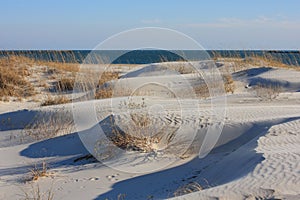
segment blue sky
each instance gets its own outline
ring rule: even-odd
[[[207,1],[195,0],[178,1],[172,0],[82,0],[2,0],[0,6],[0,49],[92,49],[99,43],[114,34],[129,29],[151,26],[169,28],[182,32],[192,37],[207,49],[300,49],[300,0],[253,0],[249,1],[235,0],[211,0]]]

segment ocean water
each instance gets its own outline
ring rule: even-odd
[[[258,50],[210,50],[206,51],[186,50],[179,51],[179,50],[174,51],[158,50],[136,50],[132,51],[118,50],[103,50],[99,51],[83,50],[65,50],[61,51],[55,50],[26,50],[8,51],[2,50],[0,53],[0,57],[7,57],[13,55],[24,56],[38,60],[73,63],[83,63],[85,60],[89,63],[103,63],[126,64],[140,64],[155,63],[165,61],[171,61],[188,60],[192,61],[197,60],[202,60],[221,56],[226,57],[247,58],[257,56],[274,59],[282,62],[286,64],[298,66],[300,65],[300,51],[275,51],[264,50],[266,51]]]

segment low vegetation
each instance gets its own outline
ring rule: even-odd
[[[110,82],[109,81],[118,79],[120,75],[119,74],[118,72],[110,71],[106,71],[102,73],[100,78],[99,81],[98,85],[100,86],[106,83],[106,82]]]
[[[39,184],[31,184],[31,187],[29,191],[27,190],[22,190],[23,192],[22,198],[20,199],[25,200],[52,200],[54,199],[54,195],[52,185],[51,188],[43,192],[40,188]]]
[[[0,58],[0,97],[3,100],[9,100],[9,97],[16,97],[19,99],[33,96],[38,93],[35,85],[31,83],[29,78],[32,73],[33,66],[45,66],[45,71],[48,75],[53,77],[53,81],[45,81],[40,83],[39,87],[44,88],[47,98],[40,104],[43,106],[61,104],[72,102],[67,97],[63,97],[65,93],[74,90],[75,76],[78,71],[79,73],[79,63],[71,63],[48,61],[43,61],[31,59],[26,57],[11,55],[12,56]],[[299,69],[293,66],[285,64],[281,61],[269,56],[257,56],[253,55],[245,58],[239,57],[224,57],[215,55],[214,60],[221,61],[232,62],[233,66],[230,67],[230,71],[239,71],[251,66],[272,66],[277,67]],[[113,71],[107,71],[102,74],[97,85],[93,83],[93,87],[97,88],[94,95],[96,99],[110,98],[113,96],[126,96],[131,94],[131,91],[126,91],[126,89],[116,90],[113,83],[108,82],[119,79],[120,75],[119,72]],[[170,63],[166,64],[167,68],[173,69],[181,74],[193,73],[194,69],[186,62],[178,63],[174,64]],[[223,78],[226,93],[234,93],[235,88],[234,81],[228,72]],[[194,86],[195,94],[201,98],[205,98],[209,97],[209,91],[207,86],[202,84]],[[275,99],[274,95],[269,95],[269,91],[267,97],[262,97],[263,95],[262,89],[257,89],[258,96],[264,99]],[[268,91],[273,90],[275,95],[277,92],[277,88],[270,89],[269,87]],[[53,91],[60,95],[52,95]],[[161,61],[163,62],[168,61],[163,59]],[[38,102],[39,98],[35,98]]]
[[[44,177],[49,177],[50,175],[51,174],[47,172],[47,166],[46,162],[43,162],[41,166],[42,167],[38,167],[36,164],[30,171],[30,180],[33,181],[37,181],[39,178]]]
[[[104,87],[96,91],[95,95],[95,99],[102,99],[111,98],[113,95],[113,87],[111,86],[106,86],[108,87]]]
[[[48,106],[62,104],[70,103],[71,101],[70,99],[66,97],[61,95],[59,96],[47,95],[46,99],[41,103],[41,106]]]
[[[102,74],[99,80],[98,87],[100,89],[97,89],[95,95],[95,99],[98,99],[111,98],[113,94],[113,86],[111,85],[105,85],[107,82],[118,79],[119,78],[119,74],[118,72],[108,71],[103,73]]]
[[[223,75],[224,86],[226,94],[227,93],[232,93],[233,95],[235,88],[235,86],[234,81],[231,75],[232,74],[227,74]]]
[[[69,77],[65,76],[60,78],[59,79],[56,83],[55,86],[56,91],[61,92],[72,91],[74,89],[75,79],[74,77]]]
[[[228,93],[232,93],[233,95],[235,88],[235,84],[233,79],[230,73],[227,73],[223,75],[222,74],[223,82],[221,81],[211,82],[209,86],[207,84],[205,81],[199,81],[199,84],[196,84],[193,88],[195,93],[198,98],[208,98],[210,95],[209,87],[210,85],[211,89],[215,88],[219,88],[224,87],[225,92]]]
[[[260,98],[262,100],[268,100],[270,101],[276,99],[282,91],[282,87],[278,85],[269,84],[265,84],[259,83],[255,86],[254,85],[254,90],[256,94],[256,96]]]
[[[154,119],[148,112],[148,107],[143,98],[142,97],[142,101],[135,101],[131,100],[125,101],[120,103],[119,108],[121,113],[125,113],[129,114],[123,117],[128,118],[128,122],[124,122],[122,119],[117,116],[110,116],[109,122],[106,125],[110,126],[106,129],[107,133],[105,134],[109,141],[100,140],[95,147],[95,151],[98,159],[103,160],[108,159],[116,155],[115,149],[122,149],[128,151],[132,151],[144,153],[154,153],[161,150],[169,145],[173,140],[175,136],[176,132],[171,130],[171,128],[165,127],[168,131],[161,130],[155,123]],[[173,152],[175,154],[179,152]]]
[[[261,56],[254,55],[243,58],[240,56],[232,56],[226,57],[218,56],[214,57],[214,61],[225,62],[231,63],[230,70],[230,71],[235,72],[241,71],[247,69],[254,67],[268,66],[272,67],[288,69],[299,70],[299,66],[292,65],[286,64],[283,61],[270,56]]]
[[[9,56],[0,58],[0,97],[3,100],[7,100],[11,97],[17,97],[18,99],[22,98],[33,97],[41,92],[41,90],[49,94],[48,96],[56,96],[51,94],[54,91],[46,91],[52,89],[56,92],[60,94],[64,92],[72,91],[74,87],[75,81],[75,76],[79,69],[79,65],[76,63],[70,63],[46,61],[35,60],[27,57],[11,55]],[[67,98],[57,97],[50,97],[43,102],[42,101],[42,105],[51,105],[70,102]],[[45,80],[40,77],[41,72],[43,77],[45,75]],[[37,97],[34,99],[38,101]],[[35,83],[39,81],[39,84]]]
[[[193,88],[197,97],[200,98],[208,98],[210,96],[209,91],[209,90],[208,86],[204,83],[202,84],[200,84],[196,86],[193,87],[195,88]]]
[[[24,57],[16,57],[12,56],[14,57],[5,58],[1,58],[0,61],[0,97],[10,96],[19,97],[26,97],[31,96],[35,94],[35,91],[33,87],[27,79],[27,78],[30,74],[29,67],[32,63],[33,62],[29,59]]]
[[[175,70],[174,71],[179,73],[180,74],[186,74],[195,73],[196,71],[196,70],[190,63],[186,62],[182,62],[184,61],[180,62],[171,63],[173,62],[171,62],[167,64],[167,69],[171,70]]]
[[[122,149],[129,150],[144,152],[150,152],[155,151],[154,143],[158,143],[161,138],[157,135],[155,131],[153,122],[147,111],[147,106],[145,103],[144,99],[142,99],[142,102],[138,103],[129,100],[128,102],[124,101],[124,102],[120,104],[120,109],[125,109],[129,111],[130,121],[132,123],[124,125],[121,131],[114,119],[112,122],[112,134],[110,140],[117,146]]]
[[[184,195],[195,192],[203,190],[203,188],[199,183],[195,182],[190,182],[192,183],[189,183],[178,188],[174,193],[174,195],[175,197]]]
[[[60,72],[58,71],[66,72],[70,72],[75,73],[79,71],[79,64],[75,63],[56,62],[44,61],[35,61],[35,65],[42,66],[47,66],[47,70],[49,73]]]
[[[57,110],[45,113],[39,113],[33,118],[32,122],[27,125],[23,130],[23,135],[24,141],[26,138],[30,138],[34,140],[41,140],[55,137],[72,133],[75,129],[72,113],[70,112],[65,112],[62,108],[61,110]]]

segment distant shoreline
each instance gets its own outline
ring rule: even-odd
[[[74,63],[83,63],[88,55],[92,55],[93,61],[91,61],[97,63],[130,64],[145,64],[169,61],[177,61],[188,60],[192,61],[201,60],[209,58],[213,59],[218,58],[243,58],[259,57],[276,60],[289,65],[300,66],[300,50],[205,50],[201,51],[197,50],[135,50],[132,51],[128,50],[0,50],[0,58],[12,56],[24,56],[36,60],[55,62]]]

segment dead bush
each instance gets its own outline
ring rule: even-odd
[[[31,64],[31,60],[23,57],[19,57],[14,56],[7,58],[1,58],[0,61],[0,97],[8,96],[23,97],[31,96],[35,94],[34,88],[26,78],[30,73],[28,69],[30,64]]]
[[[210,94],[209,95],[209,90],[206,84],[204,83],[202,84],[200,84],[194,87],[194,90],[197,97],[202,98],[208,98]]]
[[[232,93],[233,95],[235,88],[235,86],[234,81],[231,75],[232,74],[225,74],[227,75],[223,75],[223,78],[225,90],[226,93]]]
[[[122,131],[118,126],[115,120],[112,121],[112,130],[111,141],[118,147],[126,150],[130,150],[144,152],[150,152],[155,151],[153,144],[159,142],[161,138],[157,134],[154,127],[154,123],[151,117],[147,111],[147,106],[145,102],[143,97],[141,102],[137,102],[130,100],[127,102],[125,101],[120,103],[119,107],[121,109],[129,111],[130,123],[122,125]]]
[[[111,98],[113,94],[113,88],[110,86],[106,87],[104,87],[96,91],[95,95],[95,99],[100,99]]]
[[[64,110],[57,110],[49,112],[44,113],[44,112],[39,113],[33,118],[32,122],[26,125],[22,132],[23,140],[25,140],[29,138],[36,140],[41,140],[55,137],[72,133],[75,129],[72,113],[63,111]]]
[[[104,127],[106,138],[109,140],[99,140],[96,144],[94,149],[97,154],[97,158],[103,160],[111,158],[117,155],[116,149],[122,149],[128,151],[133,151],[143,153],[153,153],[160,152],[171,142],[174,137],[175,131],[171,131],[166,127],[170,131],[165,131],[160,129],[161,127],[156,126],[155,119],[152,115],[148,113],[147,106],[142,97],[142,101],[136,101],[130,100],[122,102],[119,105],[121,113],[126,113],[123,117],[123,114],[117,116],[112,114],[105,123]]]
[[[205,98],[203,99],[210,97],[210,89],[212,90],[220,88],[224,88],[225,92],[228,93],[234,93],[235,88],[235,84],[233,79],[230,73],[227,73],[222,75],[223,81],[221,80],[213,80],[211,79],[205,80],[201,77],[196,76],[197,80],[197,82],[194,86],[193,84],[193,89],[195,93],[196,97],[201,98]]]
[[[168,68],[169,69],[174,70],[180,73],[181,74],[188,74],[195,73],[196,70],[194,69],[192,65],[187,62],[178,62],[172,63],[172,62],[167,64]]]
[[[195,182],[190,182],[192,183],[189,183],[180,187],[174,192],[174,196],[177,197],[175,196],[180,196],[195,192],[203,190],[203,188],[199,183]]]
[[[99,80],[98,84],[98,88],[95,93],[95,98],[98,99],[111,98],[113,94],[113,86],[111,85],[105,85],[107,82],[118,79],[119,77],[119,73],[117,72],[113,72],[107,71],[103,73],[102,74]]]
[[[161,112],[163,113],[156,113],[149,112],[149,107],[143,96],[140,101],[139,96],[125,100],[120,102],[117,114],[111,115],[102,121],[100,125],[106,136],[99,138],[95,144],[94,151],[98,160],[105,160],[113,158],[120,154],[120,150],[129,151],[154,155],[159,155],[168,154],[174,156],[180,156],[186,147],[186,143],[181,141],[182,137],[177,137],[178,130],[181,126],[182,122],[180,117],[175,117],[175,121],[173,124],[169,117],[174,117],[173,114]],[[158,125],[157,120],[157,116],[163,117],[162,124]]]
[[[115,80],[119,78],[119,72],[110,71],[107,71],[103,72],[99,80],[99,81],[98,85],[101,86],[107,82],[113,80]]]
[[[68,91],[72,91],[74,89],[75,79],[76,78],[61,77],[63,78],[60,78],[57,82],[55,87],[57,91],[63,92]]]
[[[276,99],[282,91],[282,87],[278,85],[270,84],[264,84],[258,83],[254,88],[257,98],[258,97],[262,100],[268,100],[270,101]]]
[[[41,168],[40,166],[39,168],[36,164],[30,171],[30,179],[31,181],[35,181],[42,177],[49,177],[50,175],[51,174],[47,172],[47,166],[46,162],[42,162]]]
[[[60,62],[42,61],[35,61],[35,64],[41,66],[47,66],[47,70],[49,74],[59,73],[63,71],[64,72],[70,72],[75,73],[79,71],[79,64],[75,63]]]
[[[55,96],[47,95],[46,99],[41,103],[41,106],[47,106],[54,105],[63,104],[70,103],[71,101],[70,99],[64,96]]]
[[[52,185],[51,188],[43,192],[38,184],[34,185],[35,184],[31,184],[31,188],[30,190],[26,190],[22,189],[23,193],[22,198],[20,199],[29,200],[52,200],[54,199],[54,195]]]

